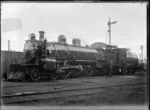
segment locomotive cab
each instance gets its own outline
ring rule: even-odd
[[[110,62],[112,60],[113,61],[113,65],[116,65],[118,62],[117,56],[118,50],[117,52],[118,47],[114,45],[107,45],[106,48],[106,52],[105,56],[106,54],[105,59],[108,61],[106,62]]]
[[[116,54],[117,53],[117,49],[118,47],[114,45],[107,45],[106,47],[106,51],[111,54]]]

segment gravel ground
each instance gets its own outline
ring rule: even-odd
[[[79,109],[81,108],[89,110],[91,106],[95,108],[95,109],[99,109],[99,107],[102,109],[106,110],[105,106],[108,110],[110,106],[116,107],[117,106],[114,110],[118,110],[116,109],[121,106],[122,108],[124,110],[129,107],[129,108],[142,110],[146,110],[147,108],[147,85],[143,86],[144,85],[139,85],[137,86],[127,87],[113,88],[112,90],[113,92],[100,93],[96,94],[89,95],[85,95],[73,97],[69,97],[61,98],[54,100],[47,99],[45,100],[35,101],[23,103],[21,103],[16,107],[22,107],[27,109],[26,106],[30,107],[34,109],[33,107],[43,107],[46,109],[47,106],[52,108],[53,109],[59,109],[60,106],[62,110],[63,108],[65,110],[68,109],[64,107],[72,107],[73,105],[73,109]],[[74,88],[92,87],[101,86],[108,86],[124,84],[129,84],[147,82],[146,79],[148,78],[141,76],[137,76],[133,75],[131,76],[123,76],[103,77],[99,77],[83,78],[73,79],[59,80],[55,82],[39,82],[33,83],[13,82],[3,82],[3,95],[7,95],[14,94],[19,92],[28,91],[28,92],[33,91],[41,91],[54,90],[54,87],[57,87],[65,85],[70,85],[62,89],[62,90]],[[3,108],[5,109],[9,109],[9,105],[8,108]],[[15,105],[12,106],[15,108]],[[141,109],[138,108],[142,107],[141,108]]]
[[[26,102],[24,103],[19,103],[19,106],[40,106],[38,107],[43,106],[128,106],[139,105],[143,106],[144,104],[146,107],[147,103],[147,99],[146,95],[147,93],[145,89],[146,88],[146,84],[145,86],[141,85],[137,85],[129,87],[125,87],[113,88],[111,91],[113,92],[100,93],[96,94],[92,94],[72,97],[68,97],[56,99],[55,100],[49,99],[37,101]]]
[[[58,90],[72,89],[77,88],[97,87],[112,86],[116,85],[125,84],[141,83],[146,82],[146,78],[141,76],[135,76],[131,75],[133,76],[115,76],[109,77],[105,76],[101,77],[95,77],[81,78],[69,79],[53,81],[34,82],[30,83],[26,82],[12,82],[6,81],[2,82],[2,95],[9,95],[18,93],[27,92],[38,92],[47,91],[51,91],[55,90],[55,88],[63,86],[67,86]]]

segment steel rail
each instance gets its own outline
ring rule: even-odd
[[[39,83],[39,85],[44,85],[44,86],[52,86],[55,85],[55,84],[52,83],[55,83],[55,81],[57,81],[58,82],[62,80],[54,80],[54,81],[53,80],[51,81],[50,80],[43,80],[43,81],[39,81],[39,82],[24,82],[24,84],[18,84],[18,85],[14,85],[14,86],[5,86],[1,88],[13,88],[14,87],[30,86],[29,84],[32,84],[32,86],[37,84],[37,83]],[[89,76],[79,77],[80,80],[81,78],[89,78]],[[49,84],[48,82],[51,82],[52,84]],[[92,72],[90,72],[90,75]],[[71,78],[69,78],[70,80]],[[41,83],[44,82],[44,83]],[[47,83],[45,84],[45,83]],[[48,83],[48,84],[47,84]],[[57,84],[56,85],[57,85]]]
[[[148,84],[146,83],[136,83],[134,84],[128,84],[122,85],[108,86],[95,87],[87,88],[73,89],[68,89],[62,91],[70,91],[84,90],[93,89],[102,88],[115,87],[126,86],[139,85]],[[12,95],[6,95],[2,96],[2,98],[9,97],[14,97],[15,96],[16,97],[21,96],[25,95],[23,96],[32,95],[36,95],[50,93],[54,93],[58,92],[56,93],[63,92],[59,90],[52,90],[54,91],[49,91],[35,92],[31,92],[28,94],[24,94],[14,95],[16,94]]]

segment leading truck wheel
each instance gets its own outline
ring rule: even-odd
[[[40,73],[38,69],[33,69],[31,72],[30,76],[32,81],[38,81],[40,78]]]
[[[50,76],[52,80],[56,80],[58,77],[57,73],[56,72],[52,72],[51,71]]]

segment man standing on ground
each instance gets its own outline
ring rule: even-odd
[[[109,76],[112,76],[113,62],[113,60],[111,58],[109,65]]]
[[[127,66],[125,60],[124,60],[122,65],[123,75],[126,75],[127,70]]]

